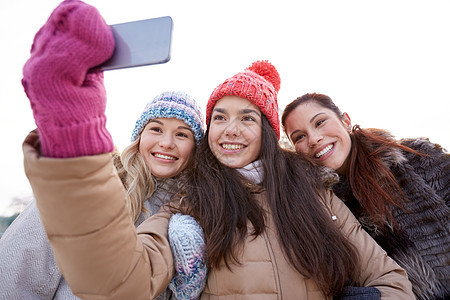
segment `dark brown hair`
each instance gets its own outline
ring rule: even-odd
[[[379,129],[362,129],[359,125],[355,125],[350,135],[352,143],[349,161],[349,169],[346,175],[348,178],[352,192],[355,197],[374,222],[383,227],[389,224],[397,225],[391,213],[391,209],[392,205],[403,207],[406,196],[400,187],[395,177],[387,165],[383,162],[383,158],[392,152],[392,147],[421,155],[420,153],[400,144],[396,141],[389,138],[386,131]],[[282,123],[283,129],[286,133],[286,118],[292,111],[300,105],[310,102],[314,102],[325,108],[329,109],[335,113],[339,118],[342,118],[342,113],[329,96],[316,93],[310,93],[299,97],[286,106],[282,116]]]
[[[347,278],[354,278],[356,267],[359,262],[356,250],[332,221],[322,201],[325,191],[317,173],[318,168],[295,153],[283,149],[279,146],[276,134],[263,114],[262,123],[262,145],[260,157],[264,172],[262,185],[267,192],[267,199],[278,233],[278,239],[287,258],[297,271],[307,277],[313,279],[325,295],[330,296],[341,291]],[[199,222],[205,231],[207,260],[211,268],[217,268],[224,262],[229,268],[231,263],[239,263],[239,251],[245,242],[247,235],[258,236],[266,230],[264,211],[252,196],[250,191],[244,183],[244,179],[237,170],[222,165],[211,152],[208,141],[209,125],[206,134],[197,152],[196,165],[188,179],[185,197],[181,203],[185,213],[191,213]],[[253,225],[254,231],[248,232],[247,221]]]

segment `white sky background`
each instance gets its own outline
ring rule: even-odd
[[[171,58],[167,64],[104,72],[108,96],[107,113],[108,121],[107,126],[120,150],[127,146],[135,122],[147,102],[159,93],[168,90],[180,90],[189,93],[199,101],[203,109],[210,94],[217,85],[257,60],[267,59],[275,65],[281,75],[281,87],[278,98],[281,109],[297,97],[309,92],[318,92],[328,94],[343,111],[348,112],[353,122],[364,127],[376,127],[390,130],[397,138],[426,136],[450,150],[449,118],[450,86],[450,2],[446,0],[420,1],[413,0],[275,1],[258,0],[200,1],[172,0],[160,1],[138,0],[91,0],[86,2],[96,6],[108,24],[113,24],[170,15],[174,23]],[[0,181],[0,215],[12,215],[9,205],[12,198],[31,196],[31,190],[23,170],[21,144],[27,133],[35,127],[29,102],[20,83],[23,65],[27,59],[34,35],[61,1],[11,0],[0,0],[0,136],[1,140]]]

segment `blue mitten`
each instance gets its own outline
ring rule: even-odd
[[[171,217],[168,232],[170,245],[173,253],[176,271],[169,287],[176,299],[198,299],[206,285],[207,271],[207,267],[204,249],[205,249],[205,240],[202,228],[194,218],[188,215],[184,215],[177,213]]]

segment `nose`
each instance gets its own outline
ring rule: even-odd
[[[232,121],[225,129],[225,135],[228,136],[239,136],[241,132],[240,128],[239,127],[239,122],[235,120],[236,121]]]
[[[317,145],[323,138],[323,136],[318,132],[314,131],[314,132],[309,133],[308,141],[308,145],[309,147],[313,147]]]
[[[159,146],[165,149],[173,149],[175,144],[172,136],[168,134],[162,135],[159,141]]]

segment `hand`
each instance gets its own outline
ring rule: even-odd
[[[195,299],[199,298],[206,284],[207,272],[207,266],[205,252],[205,240],[203,231],[199,223],[192,217],[188,215],[182,215],[178,213],[171,217],[168,231],[170,244],[174,258],[176,272],[169,286],[175,299]]]
[[[97,9],[78,0],[65,0],[52,13],[44,26],[36,34],[31,51],[31,56],[24,66],[22,83],[31,105],[41,141],[42,155],[52,157],[72,157],[110,152],[114,149],[112,139],[105,125],[106,92],[103,83],[103,73],[98,69],[92,69],[110,58],[114,50],[114,39],[110,28],[102,18]]]

